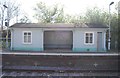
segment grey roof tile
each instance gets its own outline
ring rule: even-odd
[[[100,24],[87,23],[83,24],[78,24],[68,23],[70,24],[64,23],[46,23],[48,24],[42,23],[17,23],[13,25],[10,27],[15,28],[109,28],[107,26]]]

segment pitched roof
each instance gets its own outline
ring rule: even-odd
[[[81,23],[77,24],[69,23],[71,24],[63,23],[46,23],[48,24],[42,23],[17,23],[13,25],[12,24],[11,28],[108,28],[107,26],[100,24],[96,24],[88,23],[82,24],[83,23],[79,24]]]

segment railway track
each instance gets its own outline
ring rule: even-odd
[[[90,72],[92,71],[86,72],[70,72],[58,71],[60,72],[56,71],[42,71],[44,70],[40,71],[33,71],[21,70],[23,71],[15,70],[9,70],[7,71],[8,70],[2,72],[2,78],[6,77],[7,76],[15,77],[22,76],[28,77],[29,76],[38,76],[49,77],[47,76],[56,77],[64,77],[62,76],[69,77],[109,77],[120,78],[118,75],[118,73],[114,72]]]
[[[62,70],[63,69],[62,67],[60,71],[60,67],[59,70],[51,68],[50,70],[50,68],[45,70],[41,69],[43,70],[34,69],[32,70],[28,69],[30,70],[24,69],[14,69],[10,68],[12,69],[3,69],[2,76],[2,78],[9,77],[7,76],[12,77],[17,77],[15,78],[20,77],[24,77],[22,78],[27,77],[43,77],[48,78],[52,78],[56,77],[54,78],[58,77],[56,78],[62,77],[66,77],[64,78],[71,77],[83,77],[83,78],[87,77],[87,78],[91,77],[94,78],[92,77],[98,78],[96,77],[106,78],[110,77],[111,78],[120,78],[119,75],[120,74],[116,71],[96,71],[98,70],[94,71],[88,70],[82,71],[84,70],[80,71],[82,70],[64,70],[66,69]]]
[[[120,78],[119,75],[118,68],[118,64],[119,60],[118,59],[118,55],[116,54],[103,54],[105,53],[97,54],[72,54],[74,55],[70,54],[65,55],[59,54],[61,55],[56,54],[50,55],[49,53],[47,54],[39,54],[41,53],[36,54],[32,53],[33,54],[15,54],[11,53],[13,54],[2,54],[3,67],[1,68],[3,69],[2,76],[0,77],[5,78],[10,78],[8,77],[17,78],[19,77],[24,78],[24,77],[27,78],[31,77],[36,78],[62,78],[60,77],[67,78],[81,78],[79,77],[86,78],[106,78]]]

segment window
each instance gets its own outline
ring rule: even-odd
[[[23,34],[23,43],[26,44],[31,44],[32,42],[32,33],[29,31],[24,31]]]
[[[93,44],[93,33],[85,33],[85,44]]]

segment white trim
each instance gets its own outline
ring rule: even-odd
[[[94,43],[94,32],[85,32],[84,35],[84,44],[87,45],[93,45]],[[86,43],[86,33],[92,33],[93,34],[93,38],[92,43]]]
[[[22,33],[22,43],[25,44],[32,44],[32,31],[24,31]],[[31,42],[29,43],[25,43],[24,40],[24,34],[25,32],[29,33],[30,32],[31,34]]]
[[[37,51],[37,53],[33,52],[35,53],[25,52],[2,52],[0,53],[6,55],[4,54],[8,55],[12,55],[10,54],[15,55],[22,55],[20,56],[24,55],[22,56],[27,55],[36,55],[36,56],[41,55],[44,56],[42,55],[52,56],[50,55],[55,56],[118,56],[120,54],[116,53],[96,53],[98,52],[94,53],[46,53],[42,52],[38,53]]]

